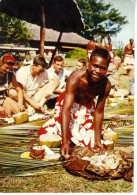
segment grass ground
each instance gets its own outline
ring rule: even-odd
[[[59,166],[52,166],[44,168],[41,170],[43,171],[38,174],[33,176],[26,176],[18,177],[13,176],[1,177],[0,180],[0,192],[7,193],[118,193],[118,192],[122,193],[133,192],[134,186],[133,187],[133,182],[128,182],[122,179],[116,180],[110,180],[112,179],[101,181],[95,181],[89,180],[85,178],[72,175],[67,172],[66,171],[61,165],[57,165]],[[116,146],[115,149],[122,149],[131,152],[129,151],[133,150],[133,146],[128,145],[124,147],[118,146],[120,147]],[[40,171],[40,168],[39,170],[36,171]]]
[[[17,176],[19,177],[11,176],[2,177],[2,173],[0,176],[0,192],[5,193],[119,193],[117,192],[124,193],[129,193],[134,191],[134,183],[132,182],[128,182],[122,179],[117,180],[95,181],[89,180],[85,178],[80,177],[69,174],[61,165],[57,165],[59,166],[53,166],[47,167],[42,169],[43,173],[41,172],[35,176],[21,176],[23,177]],[[121,75],[120,80],[120,87],[122,88],[129,89],[129,77],[125,76],[126,75]],[[68,68],[76,65],[77,60],[73,60],[65,59],[65,64]],[[133,150],[133,144],[129,145],[125,145],[119,146],[121,148],[126,150],[127,151],[131,149]],[[124,73],[123,66],[119,71],[120,73]]]

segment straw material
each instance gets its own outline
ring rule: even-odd
[[[20,158],[20,154],[26,151],[27,151],[27,147],[33,145],[37,145],[37,138],[38,138],[36,133],[38,129],[42,126],[43,123],[45,123],[45,120],[37,120],[39,121],[28,122],[23,124],[17,125],[12,125],[4,126],[0,127],[0,154],[1,158],[0,159],[0,175],[1,177],[8,176],[23,176],[38,175],[47,173],[48,175],[48,170],[47,172],[49,166],[54,166],[61,165],[62,163],[60,159],[60,161],[52,162],[47,162],[42,160],[26,159]],[[112,118],[113,115],[119,115],[121,119],[119,120],[121,121],[115,121],[117,125],[114,129],[116,133],[118,133],[119,136],[117,144],[133,144],[134,129],[134,125],[133,106],[126,107],[112,108],[106,110],[105,113],[104,124],[103,122],[104,127],[111,127],[113,121]],[[32,129],[34,133],[32,134],[28,134],[28,129]],[[53,151],[59,153],[59,148],[54,148]],[[130,115],[129,116],[125,115],[125,113],[129,113]],[[127,122],[131,122],[127,125],[126,127]],[[49,173],[49,175],[51,171],[50,169]]]

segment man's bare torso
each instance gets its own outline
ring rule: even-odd
[[[112,51],[112,45],[110,44],[106,44],[105,48],[109,51]]]
[[[128,43],[125,47],[125,54],[132,55],[134,53],[133,49],[133,45],[129,44]]]
[[[93,41],[89,41],[87,45],[87,50],[94,50],[95,48],[95,42]]]
[[[99,82],[95,83],[95,82],[93,83],[89,80],[88,75],[88,74],[85,69],[85,71],[81,75],[81,76],[78,80],[78,82],[77,87],[73,90],[75,91],[74,94],[74,98],[76,102],[86,106],[87,105],[98,95],[99,95],[99,92],[101,92],[100,86],[100,83]],[[98,90],[96,89],[100,89],[100,90]]]

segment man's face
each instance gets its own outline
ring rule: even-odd
[[[38,76],[43,72],[45,71],[45,68],[39,65],[37,65],[33,64],[33,70],[32,74],[36,76]]]
[[[111,43],[111,39],[108,39],[108,43]]]
[[[78,61],[77,64],[76,69],[79,69],[77,70],[84,68],[84,67],[83,63],[82,63]]]
[[[7,64],[9,63],[4,62],[0,67],[0,71],[2,74],[6,74],[11,71],[13,70],[13,65],[15,64],[11,65]]]
[[[134,39],[131,39],[130,42],[132,46],[134,43]]]
[[[96,56],[92,57],[92,58],[88,65],[88,68],[91,78],[92,81],[97,82],[103,78],[106,74],[108,67],[107,60],[99,56]]]
[[[62,68],[64,63],[63,61],[56,61],[54,64],[54,69],[55,73],[57,73],[58,74]]]

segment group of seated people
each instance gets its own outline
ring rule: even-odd
[[[59,55],[55,55],[53,63],[49,69],[48,64],[45,59],[45,58],[39,55],[35,57],[31,65],[23,66],[18,70],[14,73],[13,68],[17,62],[15,58],[12,54],[8,53],[3,55],[0,59],[0,117],[10,117],[14,114],[31,108],[35,112],[40,112],[44,114],[47,110],[49,108],[53,109],[57,100],[58,96],[65,90],[66,85],[66,81],[70,74],[74,71],[81,69],[87,69],[87,59],[79,59],[75,68],[71,70],[64,68],[64,59]],[[119,82],[120,78],[118,72],[119,67],[120,69],[121,63],[121,57],[115,56],[113,60],[110,64],[108,70],[106,74],[110,81],[112,86],[110,92],[109,97],[120,96],[121,92],[121,88],[119,91]],[[129,90],[123,90],[124,96],[129,94]]]
[[[47,108],[45,105],[49,99],[57,98],[54,113],[54,117],[46,122],[37,132],[38,135],[45,134],[49,132],[54,134],[62,139],[61,152],[62,155],[66,155],[70,153],[70,144],[73,143],[80,146],[97,147],[103,148],[101,140],[103,119],[104,115],[104,109],[106,100],[110,93],[114,83],[107,78],[112,75],[111,72],[107,73],[110,65],[111,57],[108,51],[103,48],[95,48],[93,51],[89,60],[80,59],[75,70],[70,71],[63,68],[64,60],[60,55],[55,56],[52,66],[49,69],[45,58],[39,55],[35,57],[31,65],[21,67],[15,74],[13,68],[16,62],[16,60],[14,56],[10,54],[4,54],[0,59],[0,117],[10,117],[14,114],[21,112],[32,107],[37,112],[46,113]],[[114,69],[118,69],[120,65],[120,59],[115,57],[114,65]],[[115,88],[118,89],[117,82]],[[94,101],[95,97],[98,101]]]
[[[35,112],[46,113],[47,107],[54,108],[56,100],[60,93],[65,90],[66,81],[68,77],[72,71],[63,68],[64,63],[64,59],[59,55],[55,55],[53,63],[51,67],[47,69],[48,65],[44,57],[39,55],[35,57],[31,65],[23,66],[14,73],[14,67],[16,63],[16,59],[13,55],[9,53],[5,53],[0,59],[0,117],[4,118],[9,117],[16,113],[24,111],[31,108]],[[77,69],[84,67],[86,66],[86,60],[82,59],[78,61],[78,65]]]

